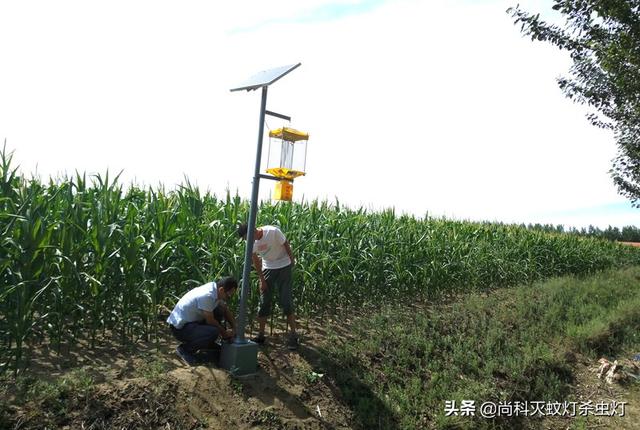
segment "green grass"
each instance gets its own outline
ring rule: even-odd
[[[29,411],[43,421],[64,422],[68,413],[68,408],[77,408],[77,402],[86,402],[95,388],[93,378],[84,369],[79,369],[49,381],[28,376],[21,376],[11,380],[7,379],[0,381],[0,428],[13,428],[16,423],[15,418],[11,416],[12,412],[10,405],[30,405]]]
[[[164,377],[169,369],[166,359],[167,358],[159,353],[146,353],[142,355],[142,360],[135,370],[135,374],[140,377],[153,381],[158,381]]]
[[[333,374],[346,400],[355,411],[362,428],[510,428],[535,425],[535,419],[497,421],[444,416],[445,400],[475,400],[477,405],[485,401],[562,401],[568,399],[572,377],[570,352],[579,352],[594,358],[640,345],[637,333],[640,328],[640,267],[617,271],[610,271],[586,278],[564,277],[532,285],[468,295],[452,305],[443,303],[417,307],[392,305],[383,305],[351,324],[354,338],[347,341],[335,333],[329,340],[330,347],[323,351],[326,369]]]

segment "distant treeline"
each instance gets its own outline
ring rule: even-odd
[[[597,227],[591,226],[579,229],[575,228],[571,228],[567,229],[562,225],[555,226],[550,224],[522,224],[519,226],[532,230],[548,232],[568,233],[597,238],[605,239],[613,241],[634,242],[640,242],[640,228],[633,226],[627,226],[620,228],[610,226],[603,230]]]

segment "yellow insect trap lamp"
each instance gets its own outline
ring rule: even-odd
[[[307,149],[307,145],[309,136],[308,133],[300,131],[287,127],[283,127],[269,132],[269,149],[266,172],[278,179],[274,191],[273,196],[274,200],[291,201],[293,193],[293,180],[298,177],[305,175]]]

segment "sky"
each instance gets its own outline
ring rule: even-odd
[[[554,20],[551,0],[395,0],[295,1],[289,0],[229,2],[193,1],[0,1],[0,135],[24,174],[59,177],[79,171],[88,173],[121,172],[125,183],[172,188],[186,179],[221,196],[228,189],[250,198],[258,131],[260,91],[232,92],[228,91],[258,71],[300,62],[301,66],[269,87],[267,109],[293,117],[291,123],[267,117],[266,131],[287,125],[309,133],[306,175],[294,182],[294,201],[325,199],[372,210],[394,207],[397,213],[512,223],[549,223],[575,227],[640,225],[640,212],[617,193],[608,173],[617,151],[612,133],[592,127],[585,118],[586,109],[563,97],[555,79],[568,73],[571,62],[566,53],[522,36],[505,9],[516,5]],[[260,198],[270,199],[274,183],[260,181]]]

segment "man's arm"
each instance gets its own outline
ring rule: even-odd
[[[262,262],[259,256],[255,253],[253,253],[252,256],[253,265],[259,278],[261,292],[265,292],[267,288],[267,285],[266,280],[262,271]]]
[[[291,266],[295,265],[295,259],[292,253],[292,251],[289,243],[286,239],[283,245],[291,261]]]
[[[223,326],[216,320],[213,314],[213,312],[209,311],[202,310],[204,316],[207,323],[208,324],[217,327],[219,331],[220,336],[226,339],[234,335],[232,333],[230,330],[225,330]]]
[[[236,325],[234,317],[227,304],[226,304],[222,306],[224,307],[223,308],[225,319],[231,326],[233,332],[235,333],[236,327]]]

